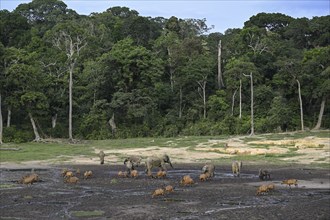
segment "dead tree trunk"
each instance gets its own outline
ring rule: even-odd
[[[74,63],[75,62],[71,63],[69,73],[69,140],[71,141],[73,140],[72,129],[72,95],[73,79],[73,75],[72,77],[74,68]]]
[[[232,111],[231,115],[233,116],[234,114],[234,110],[235,98],[237,91],[237,89],[236,89],[233,94],[232,98],[232,102],[231,113]]]
[[[62,51],[66,53],[69,66],[69,141],[73,141],[72,130],[72,97],[73,77],[73,73],[77,59],[77,57],[79,57],[80,50],[84,48],[87,44],[83,35],[74,37],[65,31],[61,31],[53,40],[53,45]]]
[[[57,119],[57,114],[56,114],[52,116],[52,128],[54,129],[56,127]]]
[[[11,123],[11,109],[9,106],[8,110],[7,121],[7,128],[9,128]]]
[[[239,94],[240,97],[239,102],[239,117],[241,120],[242,116],[242,80],[240,79]]]
[[[250,136],[254,135],[254,110],[253,108],[254,104],[253,95],[254,97],[253,92],[253,76],[251,71],[250,75],[248,75],[242,74],[245,76],[250,77],[251,91],[251,131]]]
[[[202,81],[198,81],[197,84],[198,82],[199,88],[199,93],[203,101],[203,118],[206,119],[206,86],[207,80],[206,82],[206,77],[204,76]],[[201,90],[203,91],[200,92],[200,90]]]
[[[324,112],[325,105],[326,101],[326,99],[324,96],[322,99],[319,115],[318,117],[318,121],[316,125],[313,129],[314,130],[319,130],[321,128],[322,120]]]
[[[30,113],[28,113],[33,129],[35,136],[35,137],[34,141],[39,142],[41,140],[36,124],[34,119],[33,118],[32,114]]]
[[[174,89],[174,77],[175,71],[172,60],[172,55],[171,51],[169,47],[167,47],[167,50],[169,58],[169,68],[170,80],[171,90],[173,93]]]
[[[218,78],[217,76],[218,80],[218,88],[220,89],[224,87],[224,84],[222,75],[221,64],[221,52],[222,48],[221,41],[220,39],[218,46]]]
[[[297,80],[298,88],[298,93],[300,106],[300,110],[301,126],[301,131],[304,131],[304,127],[303,112],[303,107],[301,95],[301,89],[299,80],[297,78],[296,82]]]
[[[183,106],[183,100],[182,87],[180,87],[179,94],[179,118],[182,118],[182,113],[183,109],[182,104]]]
[[[2,139],[3,135],[3,124],[2,113],[2,109],[1,105],[2,107],[1,102],[1,93],[0,96],[0,143],[1,145],[3,143]]]
[[[117,128],[115,123],[114,112],[113,114],[110,120],[109,119],[109,124],[111,127],[112,131],[112,135],[115,135],[116,131],[116,127]]]

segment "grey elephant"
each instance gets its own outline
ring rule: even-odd
[[[126,158],[125,157],[124,164],[126,167],[129,174],[131,171],[136,169],[136,167],[140,166],[140,165],[142,158],[138,156],[130,156]]]
[[[232,162],[232,171],[233,175],[239,177],[240,175],[240,174],[242,167],[242,162],[240,161],[236,161]]]
[[[127,156],[129,157],[125,158],[124,162],[125,166],[127,162],[130,161],[132,163],[133,167],[134,170],[135,167],[139,167],[141,163],[142,159],[140,156]]]
[[[168,163],[173,169],[173,166],[169,157],[167,154],[165,154],[161,156],[151,156],[147,158],[145,162],[146,168],[145,172],[149,175],[147,176],[151,176],[151,172],[153,167],[159,167],[161,171],[162,170],[165,171],[167,170],[165,164]]]
[[[215,171],[215,166],[212,164],[207,163],[207,164],[204,165],[202,169],[202,173],[206,174],[205,173],[211,174],[210,175],[210,177],[214,177],[215,173],[214,175]]]
[[[105,153],[102,151],[100,151],[98,155],[100,159],[100,164],[104,164]]]

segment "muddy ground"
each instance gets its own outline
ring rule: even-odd
[[[117,178],[117,172],[124,169],[124,165],[68,165],[64,167],[74,170],[78,168],[82,171],[93,170],[93,178],[85,180],[82,177],[77,185],[64,183],[61,174],[62,166],[49,167],[42,169],[36,167],[35,171],[39,176],[41,181],[29,186],[18,184],[14,182],[30,172],[28,167],[16,169],[1,168],[0,207],[0,219],[142,219],[270,219],[330,219],[330,171],[323,169],[314,169],[304,168],[297,165],[287,166],[276,166],[268,167],[271,171],[272,179],[268,181],[260,181],[257,174],[260,166],[245,164],[240,177],[234,177],[231,173],[229,165],[216,165],[216,177],[206,182],[201,182],[197,179],[201,171],[202,164],[174,164],[174,169],[169,168],[166,179],[150,179],[144,173],[144,167],[139,167],[140,176],[135,179],[131,178]],[[259,185],[270,182],[275,184],[275,191],[256,197],[256,190]],[[165,195],[152,198],[151,194],[156,189],[169,184],[174,186],[174,192]],[[194,186],[179,186],[180,178],[188,173],[195,181]],[[295,178],[299,180],[298,187],[289,187],[280,184],[282,179]]]

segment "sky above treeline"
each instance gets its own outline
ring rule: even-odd
[[[64,0],[68,7],[74,10],[79,14],[88,15],[94,12],[98,13],[106,11],[109,8],[117,6],[127,7],[138,12],[140,16],[161,17],[167,18],[174,16],[183,19],[188,18],[201,19],[205,18],[207,22],[208,27],[212,28],[209,32],[223,32],[229,28],[242,28],[245,22],[252,16],[262,12],[271,13],[280,13],[288,15],[294,18],[298,18],[305,17],[310,19],[316,16],[326,16],[330,14],[330,0],[257,0],[253,1],[247,0],[206,0],[204,1],[198,0],[114,0]],[[0,0],[0,10],[5,9],[12,12],[19,4],[32,2],[27,0]]]

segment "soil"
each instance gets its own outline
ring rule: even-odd
[[[167,177],[163,179],[150,178],[145,175],[143,166],[137,168],[140,175],[136,178],[119,178],[117,174],[119,170],[124,170],[124,164],[112,165],[108,164],[102,165],[95,163],[86,165],[76,164],[67,165],[43,166],[5,167],[1,166],[0,201],[0,219],[139,219],[307,219],[330,219],[330,171],[325,169],[308,168],[302,165],[282,165],[267,167],[271,173],[271,180],[261,181],[258,177],[258,171],[261,166],[254,164],[244,164],[240,177],[234,177],[231,173],[230,164],[216,164],[216,173],[214,178],[205,182],[200,182],[198,178],[203,164],[193,163],[178,164],[174,163],[174,169],[168,168]],[[61,172],[64,167],[74,171],[79,168],[82,173],[87,170],[93,170],[93,177],[85,180],[81,175],[78,184],[64,183]],[[40,181],[30,185],[24,185],[16,183],[21,177],[31,172],[31,167],[39,175]],[[257,196],[256,194],[257,186],[274,182],[276,190]],[[174,186],[174,192],[152,198],[152,194],[155,189],[164,187],[168,185]],[[196,183],[191,186],[180,186],[179,181],[185,175],[190,175]],[[290,186],[282,185],[281,181],[289,178],[298,179],[298,186]],[[152,172],[156,173],[157,169]]]

